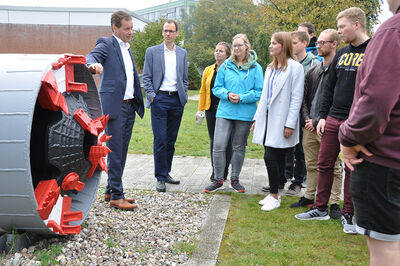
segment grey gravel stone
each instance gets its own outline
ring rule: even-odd
[[[77,235],[45,238],[21,253],[9,254],[3,257],[1,262],[7,265],[12,265],[16,262],[21,265],[40,265],[38,253],[51,249],[53,245],[61,245],[61,252],[53,257],[54,263],[61,265],[173,265],[187,264],[190,254],[184,252],[194,244],[195,237],[200,230],[203,221],[206,215],[213,195],[174,192],[160,193],[152,191],[125,189],[126,196],[134,196],[139,207],[133,211],[122,211],[112,208],[103,201],[103,194],[99,192],[93,207],[87,218],[82,225],[81,233]]]

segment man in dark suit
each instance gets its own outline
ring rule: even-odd
[[[145,60],[142,79],[144,88],[146,92],[146,99],[145,106],[151,109],[151,116],[154,139],[154,153],[155,175],[157,179],[157,191],[162,192],[166,191],[166,182],[172,184],[179,184],[180,181],[173,179],[169,174],[171,170],[172,161],[175,149],[174,145],[177,137],[183,112],[184,106],[187,101],[188,77],[187,52],[183,49],[174,44],[175,40],[178,35],[178,26],[176,22],[172,20],[167,20],[163,26],[163,31],[164,43],[151,47],[146,50]]]
[[[111,206],[119,209],[130,210],[137,208],[133,198],[125,198],[123,190],[122,180],[122,176],[126,160],[129,142],[131,138],[132,130],[135,120],[135,112],[142,118],[144,114],[143,96],[141,91],[139,78],[131,52],[129,42],[131,40],[133,32],[133,24],[131,15],[123,11],[117,11],[112,14],[111,20],[111,24],[113,35],[110,37],[102,37],[98,39],[95,47],[86,57],[87,64],[89,68],[93,73],[100,74],[100,96],[104,115],[109,115],[109,119],[106,130],[106,134],[113,137],[106,142],[112,153],[108,154],[107,164],[108,166],[108,183],[105,194],[105,200],[110,202]]]

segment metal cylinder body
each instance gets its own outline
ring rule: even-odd
[[[102,162],[104,167],[104,156],[94,155],[92,147],[101,149],[105,147],[99,141],[99,136],[108,119],[96,120],[102,113],[96,85],[90,72],[84,64],[85,58],[71,55],[44,55],[2,54],[0,58],[0,231],[9,232],[15,230],[44,234],[72,234],[80,232],[80,227],[90,210],[96,195],[100,179],[101,168],[96,162]]]

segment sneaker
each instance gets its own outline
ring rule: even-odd
[[[296,218],[300,220],[329,220],[330,218],[330,217],[327,210],[323,211],[321,211],[314,207],[311,208],[311,209],[306,212],[295,215],[295,219]]]
[[[278,200],[273,197],[270,195],[269,195],[264,199],[265,201],[263,202],[265,202],[261,210],[266,211],[270,211],[275,209],[279,207],[280,207],[281,202],[281,198],[279,197],[278,196]]]
[[[223,182],[218,182],[214,181],[213,183],[205,188],[205,191],[206,193],[215,192],[215,191],[224,189]]]
[[[259,205],[263,205],[268,201],[269,197],[271,197],[269,193],[266,197],[259,201]]]
[[[337,204],[331,204],[330,209],[330,217],[334,219],[339,219],[341,216],[341,210],[339,205]]]
[[[313,203],[314,205],[314,200],[311,200],[304,197],[301,197],[299,201],[292,204],[289,206],[292,208],[300,207],[305,206],[312,207]]]
[[[355,234],[357,233],[356,228],[356,226],[354,222],[354,218],[352,214],[348,213],[346,213],[342,215],[341,218],[343,226],[343,232],[349,234]]]
[[[288,187],[290,188],[286,191],[285,195],[288,196],[295,196],[299,195],[299,194],[301,190],[301,186],[296,184],[293,184],[293,183]]]
[[[233,179],[235,180],[231,180],[231,182],[229,186],[232,189],[239,193],[243,193],[245,192],[245,188],[239,183],[238,179]]]

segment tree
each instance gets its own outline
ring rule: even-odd
[[[187,89],[192,90],[199,90],[201,85],[201,77],[199,72],[195,63],[189,63],[188,70],[189,88]]]
[[[370,34],[373,27],[378,21],[378,16],[380,11],[380,3],[383,0],[332,0],[328,1],[324,0],[264,0],[260,6],[262,10],[262,16],[263,26],[258,30],[263,30],[271,34],[277,31],[291,31],[296,29],[300,23],[307,21],[313,23],[318,32],[328,28],[336,29],[336,16],[339,12],[351,7],[360,7],[366,13],[367,19],[367,29]]]
[[[257,34],[256,38],[253,45],[253,49],[256,51],[258,58],[258,63],[265,69],[267,66],[271,61],[271,59],[269,53],[269,45],[271,36],[266,32],[264,31],[259,31]]]
[[[182,25],[182,29],[185,31],[185,39],[188,40],[192,38],[193,34],[193,29],[195,22],[195,18],[194,13],[197,7],[197,5],[190,5],[189,8],[189,12],[187,13],[183,8],[180,10],[181,18],[179,22],[180,25]]]
[[[258,10],[251,0],[201,0],[194,13],[194,30],[193,37],[186,42],[190,60],[195,62],[199,67],[203,68],[213,63],[215,59],[213,55],[216,44],[221,41],[231,42],[233,36],[239,33],[246,33],[251,43],[256,38],[256,24],[260,22],[250,19],[255,16],[254,13]]]
[[[135,60],[136,66],[140,71],[142,71],[144,63],[146,49],[152,46],[157,45],[163,42],[162,30],[166,19],[163,18],[156,21],[150,23],[146,25],[143,31],[136,31],[133,36],[132,41],[130,42],[132,49],[133,56]],[[182,42],[184,38],[184,31],[179,30],[179,35],[174,42],[178,43]]]

